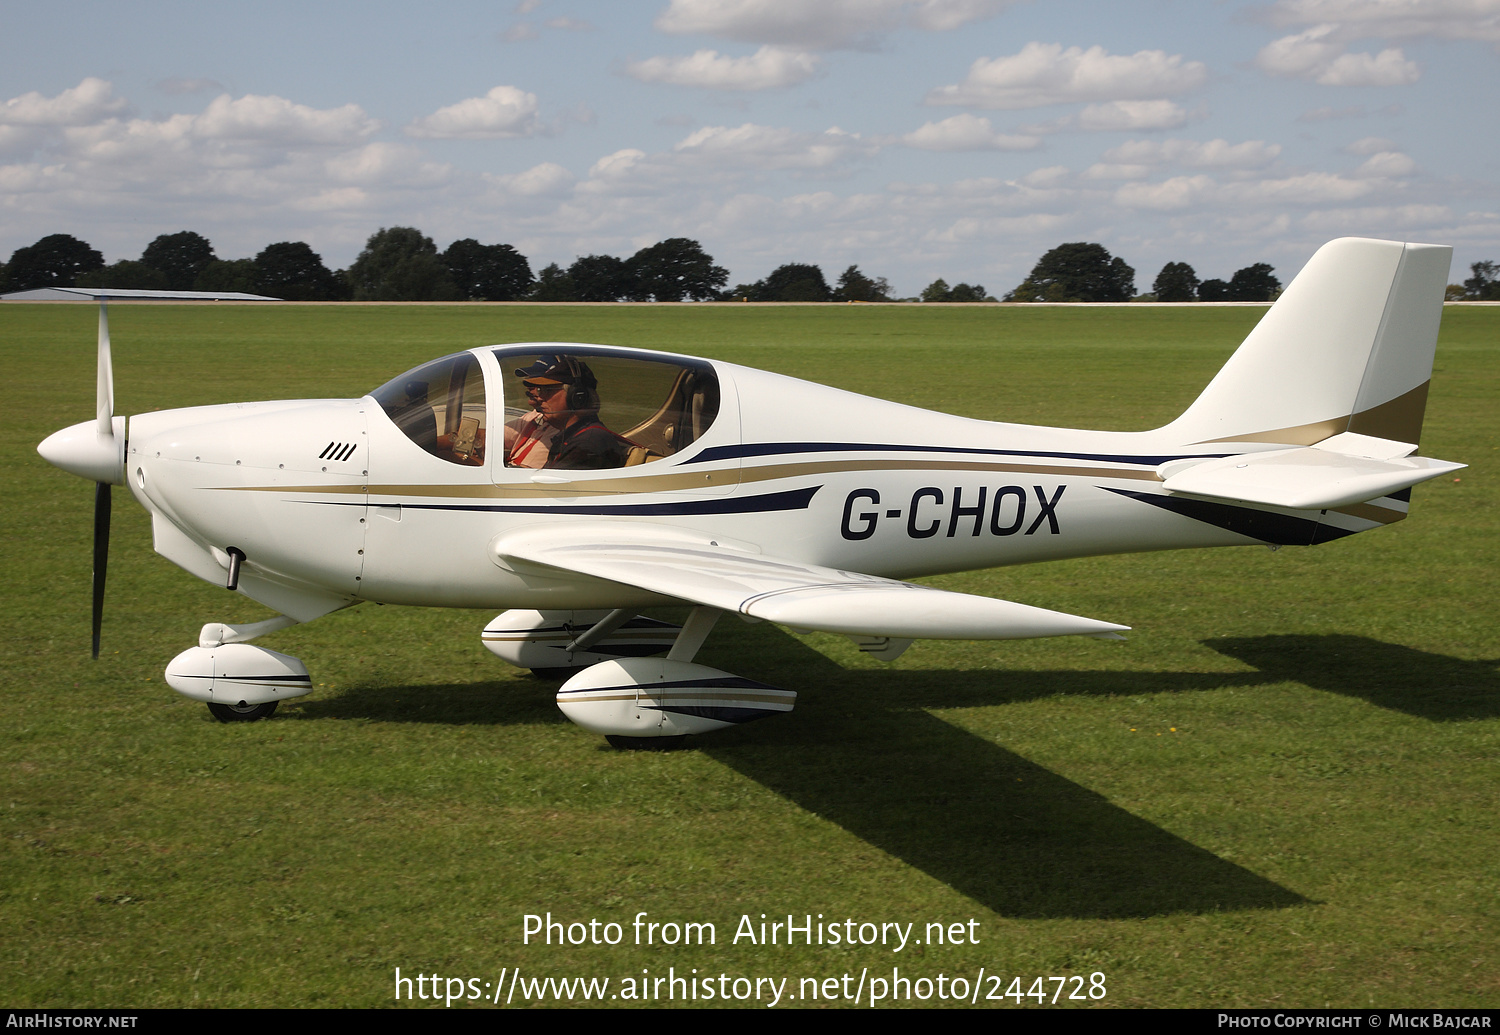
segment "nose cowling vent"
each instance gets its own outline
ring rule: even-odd
[[[347,461],[357,448],[357,443],[330,442],[319,456],[319,460]]]

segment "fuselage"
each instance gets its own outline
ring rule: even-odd
[[[661,601],[642,590],[580,576],[554,577],[508,566],[495,552],[497,539],[527,526],[616,519],[670,524],[800,563],[901,578],[1093,554],[1270,542],[1314,542],[1401,519],[1405,505],[1399,499],[1347,513],[1229,507],[1168,497],[1161,470],[1184,461],[1274,448],[1276,444],[1175,443],[1161,432],[1107,433],[986,422],[931,412],[731,364],[602,346],[534,343],[476,349],[417,368],[360,399],[246,403],[141,414],[129,420],[125,482],[153,517],[156,550],[206,580],[224,583],[232,549],[244,554],[239,589],[280,612],[304,620],[359,600],[434,606],[546,609],[640,606]],[[598,415],[626,458],[598,468],[534,467],[509,444],[534,417],[515,372],[539,355],[566,353],[600,371]]]

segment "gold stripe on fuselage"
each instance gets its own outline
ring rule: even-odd
[[[1134,469],[1058,464],[1028,464],[1004,462],[887,459],[883,460],[830,460],[768,465],[737,469],[601,478],[570,484],[546,484],[343,485],[229,486],[231,490],[321,494],[480,499],[509,498],[554,498],[562,496],[609,495],[686,491],[706,487],[855,472],[900,471],[944,471],[1084,477],[1159,482],[1161,478],[1154,469]]]
[[[1400,521],[1408,517],[1406,512],[1382,506],[1369,502],[1364,502],[1340,507],[1332,508],[1334,512],[1383,524],[1388,524]]]
[[[1360,412],[1304,425],[1252,433],[1239,434],[1207,440],[1201,444],[1211,444],[1223,442],[1260,442],[1310,446],[1338,434],[1349,432],[1401,442],[1417,443],[1420,437],[1430,380],[1393,399]]]

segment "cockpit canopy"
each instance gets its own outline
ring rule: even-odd
[[[386,414],[406,436],[427,452],[451,463],[470,466],[482,466],[485,458],[486,399],[483,373],[476,356],[467,352],[441,358],[410,370],[371,392]]]
[[[483,371],[474,353],[462,353],[435,360],[402,374],[371,392],[385,413],[410,440],[435,457],[457,465],[483,466],[489,434],[496,422],[503,427],[503,452],[497,456],[498,466],[512,468],[600,469],[640,465],[670,456],[697,441],[710,428],[718,414],[720,399],[718,379],[710,363],[570,346],[508,346],[493,350],[502,375],[501,406],[489,417]]]

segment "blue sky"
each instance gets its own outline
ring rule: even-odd
[[[516,245],[537,268],[592,253],[625,255],[665,237],[694,237],[741,283],[788,262],[817,262],[831,281],[850,263],[911,296],[936,277],[1008,291],[1052,245],[1096,240],[1131,264],[1143,292],[1166,261],[1187,261],[1206,279],[1264,260],[1287,281],[1324,240],[1355,235],[1455,244],[1454,281],[1477,259],[1500,259],[1500,161],[1494,99],[1500,80],[1500,0],[1274,0],[1267,2],[932,0],[658,0],[650,2],[362,3],[7,3],[0,10],[0,255],[59,231],[87,239],[111,261],[136,257],[155,235],[191,228],[211,238],[221,258],[249,257],[274,240],[307,240],[333,268],[347,265],[379,226],[414,225],[443,247],[461,236]]]

